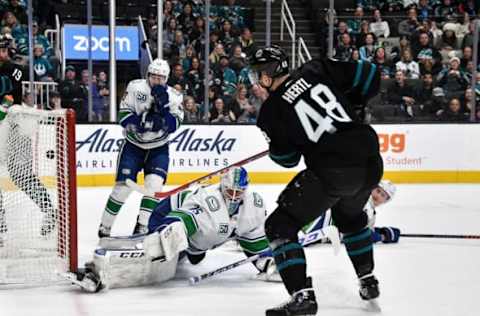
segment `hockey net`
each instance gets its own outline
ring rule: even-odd
[[[60,280],[59,273],[77,270],[76,193],[75,126],[75,113],[71,110],[61,110],[47,111],[19,106],[14,106],[9,109],[6,117],[0,124],[0,284],[49,284]]]

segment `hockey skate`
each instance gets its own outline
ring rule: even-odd
[[[52,210],[48,210],[44,215],[42,219],[41,228],[41,234],[42,236],[46,236],[52,232],[55,229],[57,216],[56,211]]]
[[[312,283],[311,278],[307,278],[307,288],[301,290],[296,292],[292,295],[290,300],[280,306],[269,309],[266,312],[266,316],[286,316],[309,315],[316,315],[318,307],[315,297],[314,291],[312,287]]]
[[[79,286],[85,291],[91,293],[95,293],[101,291],[105,286],[101,283],[100,278],[88,265],[90,263],[86,263],[84,269],[80,268],[77,272],[73,273],[74,272],[70,272],[63,274],[66,279]]]
[[[360,288],[359,293],[361,298],[368,301],[374,299],[378,297],[380,293],[379,292],[378,281],[373,274],[369,274],[359,278],[360,284]]]
[[[98,235],[99,238],[110,237],[111,232],[111,228],[103,225],[102,224],[99,226]]]
[[[134,229],[133,234],[133,235],[142,234],[147,234],[148,232],[148,227],[137,222]]]

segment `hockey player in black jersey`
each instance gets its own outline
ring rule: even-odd
[[[269,90],[270,95],[261,108],[256,125],[264,132],[269,142],[270,158],[278,164],[288,168],[296,166],[303,155],[307,168],[296,175],[279,196],[278,206],[265,222],[265,230],[280,274],[291,299],[284,304],[266,311],[266,316],[285,315],[313,315],[318,311],[311,278],[306,276],[306,261],[304,251],[298,240],[297,231],[330,208],[334,222],[342,234],[346,249],[360,282],[360,297],[365,300],[371,300],[379,296],[378,282],[373,274],[374,266],[372,232],[367,226],[368,215],[362,210],[372,190],[379,182],[383,173],[383,163],[380,154],[377,134],[369,125],[363,124],[363,110],[367,100],[377,93],[380,77],[375,65],[365,61],[353,62],[341,62],[330,59],[312,60],[289,74],[287,56],[279,47],[275,46],[257,50],[250,60],[252,70],[249,78]]]
[[[10,56],[12,52],[11,42],[14,40],[5,35],[0,35],[0,100],[6,95],[12,95],[14,99],[14,104],[21,104],[22,100],[22,80],[25,80],[24,75],[25,71],[22,67],[14,63],[10,60]]]

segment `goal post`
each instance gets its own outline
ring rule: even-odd
[[[68,271],[76,271],[78,266],[77,231],[76,163],[75,126],[75,111],[68,109],[46,111],[15,105],[9,109],[6,117],[0,124],[0,284],[47,284],[62,280],[58,274]]]

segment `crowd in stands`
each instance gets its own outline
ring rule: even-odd
[[[433,0],[386,1],[374,0],[359,0],[351,16],[338,14],[334,34],[334,57],[343,61],[364,60],[374,62],[381,71],[382,79],[381,94],[370,102],[369,121],[469,121],[472,100],[480,101],[480,77],[476,80],[476,84],[472,87],[473,57],[473,37],[474,19],[479,8],[475,8],[475,1]],[[326,55],[327,38],[325,33],[319,32],[319,40]],[[476,107],[476,119],[480,121],[480,107]],[[326,20],[319,25],[326,26]]]
[[[43,104],[42,107],[50,109],[61,108],[74,108],[77,113],[77,122],[88,122],[88,70],[83,70],[80,74],[79,81],[75,67],[70,65],[66,67],[65,78],[60,75],[60,62],[48,38],[42,32],[48,27],[44,21],[41,26],[35,17],[32,25],[33,45],[33,65],[34,81],[41,82],[54,82],[58,83],[57,89],[49,89],[50,97],[41,96],[40,98],[47,100],[49,104]],[[26,0],[0,0],[1,35],[10,39],[10,56],[12,61],[28,69],[29,46],[27,21]],[[93,108],[92,121],[103,121],[107,116],[109,91],[106,72],[100,71],[92,76],[92,101]],[[38,100],[32,100],[30,92],[26,90],[23,96],[23,104],[38,107]]]
[[[476,79],[476,84],[472,87],[473,55],[473,21],[479,8],[475,8],[475,1],[434,0],[352,0],[352,6],[336,13],[332,56],[343,61],[372,61],[380,69],[382,77],[381,93],[369,103],[366,119],[371,122],[394,121],[470,121],[472,102],[480,100],[480,74]],[[262,102],[269,95],[266,90],[250,83],[248,75],[248,58],[257,48],[252,32],[251,8],[241,0],[213,0],[209,19],[210,37],[208,57],[210,65],[208,76],[208,104],[204,105],[205,15],[204,0],[165,0],[163,11],[163,56],[171,64],[171,73],[168,83],[184,95],[185,123],[255,123]],[[57,82],[62,106],[76,109],[79,122],[88,122],[88,72],[84,66],[68,64],[62,80],[60,63],[50,42],[43,34],[46,22],[33,22],[34,46],[34,72],[36,81]],[[17,63],[27,65],[29,51],[25,0],[0,0],[1,34],[12,37],[12,56]],[[109,88],[106,71],[96,68],[92,84],[93,112],[89,120],[97,122],[108,121]],[[317,34],[323,57],[327,54],[328,21],[324,5],[320,5],[320,1],[302,0],[312,8],[308,12],[321,12],[321,18],[312,13],[313,27]],[[156,9],[145,15],[146,33],[154,59],[156,55],[158,33]],[[480,105],[474,116],[480,121]],[[66,3],[70,0],[48,0]]]
[[[204,106],[204,90],[205,28],[206,24],[203,1],[167,0],[164,3],[163,38],[163,57],[169,61],[172,69],[168,84],[172,86],[185,95],[185,122],[192,123],[206,122],[215,123],[255,123],[262,99],[266,98],[266,92],[261,88],[251,84],[248,77],[248,58],[256,49],[248,19],[247,8],[237,4],[235,0],[227,0],[211,7],[209,23],[210,32],[209,51],[208,57],[210,65],[208,84],[208,107]],[[157,28],[156,14],[152,12],[147,21],[147,35],[154,55],[156,54]]]

